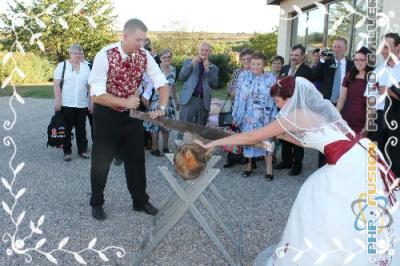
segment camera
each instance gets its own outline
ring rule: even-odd
[[[334,56],[334,52],[330,50],[326,50],[322,52],[321,55],[322,56],[329,57],[333,57]]]

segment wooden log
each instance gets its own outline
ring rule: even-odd
[[[174,159],[174,166],[176,173],[180,176],[185,180],[191,180],[196,178],[202,175],[206,167],[209,157],[206,153],[206,150],[197,144],[184,144],[179,146],[175,154]]]

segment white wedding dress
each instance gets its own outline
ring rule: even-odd
[[[366,205],[366,201],[355,203],[363,193],[367,193],[368,176],[367,171],[368,155],[366,150],[357,143],[352,148],[342,155],[335,165],[326,165],[314,172],[306,181],[301,188],[294,203],[280,243],[274,248],[270,247],[259,254],[254,265],[285,266],[295,265],[300,266],[308,266],[316,264],[327,266],[350,265],[355,266],[378,265],[391,265],[396,266],[400,265],[400,252],[398,235],[400,231],[399,215],[400,209],[390,214],[383,214],[383,218],[379,219],[378,224],[386,226],[378,235],[381,255],[373,257],[368,255],[364,247],[368,247],[366,230],[360,230],[366,225],[362,218],[367,214],[361,209]],[[328,126],[317,132],[303,132],[302,143],[305,147],[316,149],[323,153],[325,145],[341,140],[348,140],[345,134],[334,128]],[[379,190],[383,193],[384,185],[379,174],[376,178]],[[371,142],[365,138],[359,141],[366,149]],[[397,193],[397,204],[398,205],[400,197]],[[390,215],[395,223],[391,224]],[[357,231],[356,224],[360,227]]]

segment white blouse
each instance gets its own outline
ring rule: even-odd
[[[64,82],[63,87],[61,92],[62,96],[62,106],[70,107],[83,108],[88,108],[89,98],[88,81],[90,73],[90,69],[88,65],[82,61],[80,64],[80,68],[79,72],[74,71],[71,63],[67,59],[64,77]],[[60,62],[56,68],[54,72],[54,80],[61,80],[64,62]]]

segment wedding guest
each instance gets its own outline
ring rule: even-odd
[[[280,140],[281,146],[282,161],[278,164],[274,166],[274,169],[279,170],[287,168],[291,168],[289,175],[295,176],[300,174],[302,170],[302,163],[304,156],[304,148],[295,145],[291,143],[284,140]],[[311,81],[312,74],[311,70],[309,66],[305,64],[306,55],[305,54],[305,47],[300,44],[295,44],[297,45],[292,46],[290,56],[290,64],[284,66],[281,72],[281,76],[288,76],[303,77]]]
[[[367,65],[367,55],[372,53],[367,47],[361,47],[355,54],[353,61],[354,61],[354,65],[344,79],[341,90],[340,96],[337,103],[337,110],[341,113],[343,118],[348,124],[353,131],[365,136],[367,135],[366,120],[367,100],[364,95],[367,84],[367,74],[374,69]]]
[[[172,60],[172,52],[168,49],[164,49],[160,54],[160,61],[161,59],[160,68],[168,82],[168,87],[170,91],[169,104],[168,102],[167,112],[166,116],[171,119],[175,119],[175,106],[179,104],[177,97],[176,86],[175,82],[176,76],[176,71],[175,67],[171,64]],[[152,142],[152,147],[151,154],[158,156],[162,156],[158,146],[159,133],[162,132],[163,142],[163,153],[170,153],[168,145],[170,129],[163,128],[153,123],[145,122],[144,125],[147,131],[151,132]],[[152,111],[158,110],[159,106],[159,94],[155,90],[153,84],[146,77],[144,82],[146,88],[143,95],[147,100],[151,99],[148,104],[149,104],[149,110]]]
[[[179,120],[204,125],[207,123],[208,113],[210,109],[210,103],[212,96],[212,89],[217,89],[219,81],[218,78],[219,68],[214,64],[209,61],[209,56],[211,52],[211,47],[209,43],[202,42],[199,47],[199,53],[192,59],[186,59],[179,74],[179,79],[183,82],[182,91],[180,97],[181,110]],[[181,138],[182,134],[179,134],[179,138]]]
[[[238,78],[241,73],[246,70],[250,70],[251,66],[251,57],[253,53],[253,50],[246,48],[245,48],[240,51],[239,58],[239,59],[241,66],[241,67],[234,70],[230,79],[227,86],[227,92],[234,101],[234,97],[236,93],[237,88],[237,84]]]
[[[253,53],[253,50],[245,48],[240,51],[239,58],[241,65],[241,67],[234,70],[230,80],[227,86],[227,92],[229,97],[228,99],[232,104],[232,108],[235,101],[235,97],[237,89],[237,83],[239,75],[244,71],[249,71],[251,67],[251,57]],[[230,152],[227,152],[227,160],[223,167],[225,168],[229,168],[233,166],[237,163],[240,163],[244,161],[242,154],[234,154]],[[237,129],[232,126],[232,130],[237,131]],[[252,163],[255,164],[255,159]]]
[[[274,74],[277,79],[280,75],[282,70],[282,68],[284,64],[284,58],[281,56],[277,55],[273,57],[271,65],[271,70],[272,74]]]
[[[387,145],[387,153],[384,153],[392,163],[392,170],[400,177],[400,164],[395,162],[400,162],[400,141],[394,142],[389,140],[400,139],[400,130],[393,125],[397,124],[400,125],[400,91],[398,82],[400,81],[400,37],[398,33],[391,32],[384,35],[380,49],[384,62],[374,70],[377,78],[377,85],[379,89],[379,94],[375,107],[377,117],[372,123],[378,127],[369,130],[369,137],[378,143],[379,150],[385,151],[385,145]],[[370,96],[367,87],[365,94],[365,96]]]
[[[277,55],[273,57],[271,64],[271,71],[273,75],[277,78],[280,76],[284,62],[284,58],[281,56]],[[280,147],[281,147],[280,142],[278,139],[274,139],[274,144],[275,146],[272,157],[273,164],[275,164],[277,161],[276,154],[277,154]]]
[[[348,42],[345,38],[341,37],[337,37],[333,42],[332,51],[332,56],[325,56],[327,51],[325,48],[320,49],[320,54],[321,56],[320,61],[312,70],[313,76],[312,78],[313,82],[321,82],[320,91],[323,95],[324,98],[330,100],[336,106],[340,93],[341,85],[343,82],[345,76],[350,70],[354,66],[353,62],[345,57],[347,53],[348,49]],[[324,155],[320,153],[319,156],[319,168],[326,163]]]
[[[83,62],[83,48],[78,44],[72,44],[69,49],[69,59],[58,64],[55,70],[54,75],[55,110],[59,111],[63,114],[66,123],[65,140],[63,147],[64,157],[64,161],[71,161],[72,157],[72,146],[71,139],[72,129],[75,129],[76,140],[79,157],[86,159],[90,158],[87,152],[87,148],[88,142],[86,134],[86,117],[91,105],[88,94],[88,80],[90,72],[89,66]]]
[[[265,126],[274,120],[277,113],[277,108],[270,94],[270,87],[276,83],[276,77],[270,72],[264,73],[266,58],[262,53],[256,52],[252,54],[251,63],[251,71],[245,71],[240,74],[238,81],[238,88],[236,94],[233,115],[234,124],[238,126],[241,132],[251,131]],[[244,147],[243,154],[248,160],[242,175],[244,177],[249,177],[251,174],[253,169],[251,161],[251,158],[256,157],[265,156],[266,170],[265,177],[267,181],[273,181],[272,167],[272,152],[266,152],[262,149],[253,147]]]

